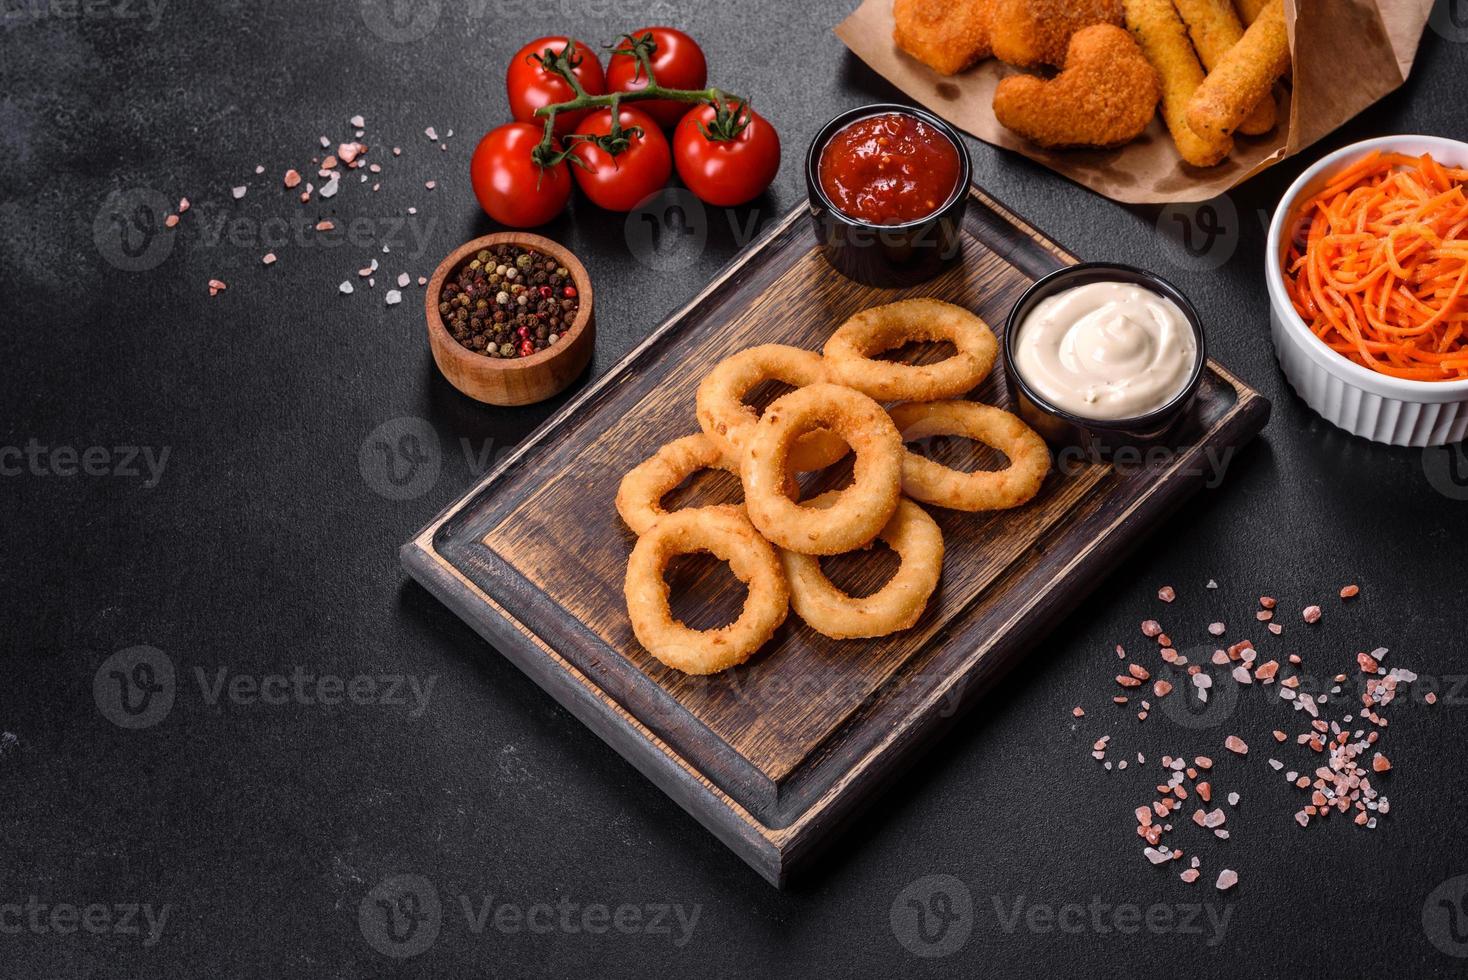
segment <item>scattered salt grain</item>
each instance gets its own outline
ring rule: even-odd
[[[425,182],[425,188],[431,191],[436,188],[436,181],[430,180]]]
[[[354,292],[354,285],[349,281],[343,281],[339,286],[339,292],[343,294],[350,294]]]
[[[1228,750],[1240,755],[1248,754],[1248,745],[1236,735],[1229,735],[1225,740],[1225,746]]]
[[[1232,806],[1237,806],[1241,798],[1239,792],[1230,792],[1227,797],[1228,803]]]
[[[274,264],[277,260],[277,256],[272,252],[265,254],[262,258],[262,263],[268,266]]]
[[[406,272],[399,275],[397,282],[398,287],[407,287],[411,281],[410,277]]]
[[[190,206],[190,201],[185,197],[180,199],[177,208],[177,212],[181,214],[189,210]]]
[[[365,121],[363,116],[361,114],[352,116],[349,122],[352,127],[360,129],[365,127]]]
[[[1302,612],[1302,616],[1305,622],[1312,624],[1319,621],[1322,613],[1321,608],[1317,605],[1311,605],[1304,608]]]
[[[436,131],[435,127],[429,126],[423,131],[426,138],[432,141],[438,141],[439,138]]]
[[[402,296],[399,290],[394,289],[387,292],[385,298],[385,303],[390,306],[398,304],[401,300]]]
[[[179,222],[179,216],[176,214],[170,214],[164,219],[165,226],[171,228],[176,226]]]
[[[1216,884],[1217,889],[1221,891],[1231,888],[1237,884],[1239,877],[1235,871],[1228,869],[1223,869],[1219,875]]]
[[[1211,590],[1214,590],[1218,588],[1218,584],[1214,579],[1210,579],[1205,587]]]
[[[210,279],[208,282],[209,292],[211,297],[228,288],[226,283],[218,279]]]
[[[1226,630],[1225,624],[1221,622],[1213,622],[1208,627],[1208,632],[1214,636],[1220,636],[1224,634]]]
[[[1175,601],[1176,595],[1175,590],[1170,586],[1164,586],[1159,589],[1157,595],[1159,600],[1168,603]]]
[[[285,187],[292,190],[300,184],[302,179],[300,173],[294,169],[288,169],[284,175],[283,182]]]
[[[234,199],[237,200],[242,199],[246,194],[248,189],[247,185],[234,186],[231,192]]]

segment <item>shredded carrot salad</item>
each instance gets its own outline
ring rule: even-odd
[[[1395,377],[1428,381],[1468,380],[1468,302],[1464,302],[1468,278],[1468,170],[1444,167],[1426,154],[1420,157],[1374,151],[1332,178],[1331,183],[1301,207],[1284,264],[1285,284],[1295,309],[1314,333],[1333,350],[1372,370]]]

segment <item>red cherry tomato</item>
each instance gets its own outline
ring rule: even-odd
[[[652,27],[630,32],[633,38],[640,39],[650,34],[655,48],[651,56],[653,73],[660,87],[679,89],[703,89],[707,83],[707,63],[702,49],[688,34],[670,27]],[[648,80],[629,42],[624,37],[609,58],[606,79],[608,92],[636,92],[646,87]],[[663,127],[671,129],[691,107],[692,103],[658,99],[635,103],[637,107],[652,116]]]
[[[773,126],[747,106],[743,107],[732,127],[739,130],[731,139],[710,139],[703,130],[718,134],[717,113],[713,105],[705,104],[696,107],[684,115],[673,135],[674,156],[679,177],[699,199],[711,205],[727,207],[745,203],[762,193],[774,179],[780,164],[780,140]]]
[[[577,183],[594,204],[611,211],[629,211],[666,184],[672,172],[671,152],[667,140],[650,116],[632,107],[621,107],[619,115],[623,132],[634,126],[640,129],[640,135],[630,136],[627,148],[614,156],[595,143],[579,142],[571,150],[586,166],[572,166],[572,172]],[[592,136],[607,136],[611,128],[611,109],[600,109],[589,114],[577,129],[577,133]]]
[[[576,97],[576,93],[562,76],[545,68],[540,57],[548,50],[558,54],[565,49],[569,40],[574,46],[572,74],[588,94],[598,95],[606,92],[603,68],[594,50],[583,42],[565,37],[544,37],[531,42],[520,49],[510,61],[506,78],[508,100],[513,118],[520,122],[543,122],[543,117],[536,117],[534,112],[546,105],[568,101]],[[557,115],[555,130],[556,136],[563,136],[572,131],[587,110],[580,110]]]
[[[570,196],[572,182],[565,161],[544,169],[532,159],[532,152],[543,138],[543,126],[538,123],[512,122],[490,131],[476,147],[471,162],[471,179],[474,192],[481,206],[488,215],[500,223],[517,228],[533,227],[550,221],[564,209]],[[553,151],[561,149],[553,142]]]

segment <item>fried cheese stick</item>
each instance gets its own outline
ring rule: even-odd
[[[1268,3],[1268,0],[1233,0],[1234,4],[1237,9],[1239,18],[1244,25],[1251,25],[1257,19],[1259,14]]]
[[[1212,166],[1227,157],[1234,145],[1230,136],[1207,140],[1194,132],[1185,119],[1187,105],[1204,79],[1204,73],[1187,35],[1186,29],[1171,0],[1125,0],[1126,24],[1161,78],[1163,116],[1180,154],[1187,163],[1201,167]]]
[[[1193,94],[1186,112],[1186,121],[1195,133],[1207,139],[1221,139],[1233,133],[1289,67],[1291,58],[1282,0],[1271,0],[1240,41],[1228,50],[1220,62]]]
[[[1175,6],[1187,26],[1195,47],[1204,67],[1210,71],[1216,68],[1228,51],[1242,38],[1244,31],[1230,0],[1174,0]],[[1274,129],[1276,122],[1276,107],[1271,93],[1259,102],[1239,126],[1238,131],[1247,135],[1260,135]]]

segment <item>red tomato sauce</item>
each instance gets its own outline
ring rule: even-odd
[[[898,113],[886,113],[857,120],[839,130],[823,150],[819,167],[820,185],[835,206],[847,216],[873,224],[892,225],[917,220],[933,214],[947,202],[958,183],[961,166],[958,151],[942,132],[914,116]]]

